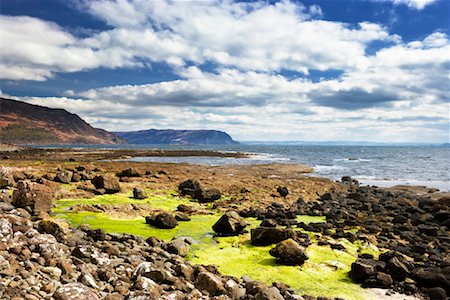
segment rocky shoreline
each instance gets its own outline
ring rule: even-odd
[[[190,222],[192,216],[214,210],[222,216],[212,228],[219,236],[242,236],[250,233],[252,246],[271,245],[270,255],[274,256],[280,265],[302,265],[308,262],[308,251],[312,244],[327,247],[332,251],[348,251],[346,243],[369,243],[380,249],[379,255],[361,252],[355,256],[347,278],[368,288],[382,288],[389,291],[430,299],[446,299],[450,292],[450,196],[435,191],[419,195],[406,190],[382,189],[375,187],[363,187],[349,177],[344,177],[339,183],[328,180],[302,176],[303,168],[291,166],[252,166],[245,170],[238,167],[212,167],[150,163],[130,164],[107,162],[94,162],[90,152],[85,159],[73,162],[65,151],[46,161],[19,152],[1,161],[0,183],[2,190],[0,202],[0,299],[284,299],[332,299],[301,295],[283,282],[266,283],[243,276],[239,278],[221,274],[217,266],[192,264],[186,256],[196,241],[190,237],[178,237],[168,241],[153,236],[146,238],[130,234],[118,234],[87,226],[75,227],[53,216],[52,209],[58,198],[89,199],[99,194],[110,195],[127,189],[135,199],[147,199],[147,191],[157,188],[184,197],[192,204],[177,207],[174,211],[147,209],[145,204],[115,205],[115,209],[128,208],[126,213],[147,216],[149,225],[164,228],[176,228],[179,222]],[[301,215],[324,217],[324,222],[302,223],[296,218]],[[93,208],[108,213],[112,206],[85,206],[77,206],[79,213]],[[249,228],[246,217],[258,220],[259,225]],[[81,165],[79,161],[91,163]]]

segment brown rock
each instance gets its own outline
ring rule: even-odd
[[[41,184],[33,183],[25,181],[21,181],[17,184],[17,188],[13,194],[13,199],[12,203],[17,207],[21,208],[30,207],[34,213],[38,213],[42,211],[50,212],[52,208],[52,193],[49,187]]]
[[[120,192],[120,188],[119,181],[115,178],[110,176],[106,176],[100,175],[99,176],[95,176],[91,181],[93,185],[94,185],[96,189],[104,189],[106,194],[110,194]]]
[[[56,291],[53,297],[57,300],[99,300],[99,297],[95,294],[93,290],[92,290],[86,286],[80,283],[69,283],[64,285]]]

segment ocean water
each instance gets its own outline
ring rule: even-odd
[[[240,144],[238,145],[201,145],[189,146],[133,145],[121,145],[116,147],[125,148],[132,148],[192,150],[209,150],[239,152],[243,152],[252,154],[250,158],[185,157],[137,157],[129,160],[134,161],[179,162],[214,165],[285,163],[298,163],[307,165],[314,168],[313,176],[319,176],[337,180],[346,175],[351,176],[364,184],[383,186],[390,186],[398,184],[420,185],[438,188],[444,191],[450,191],[450,147],[426,146],[328,146],[264,144]]]

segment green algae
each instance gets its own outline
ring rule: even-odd
[[[351,243],[344,239],[338,241],[346,248],[346,251],[333,250],[328,246],[310,245],[307,249],[309,260],[302,266],[280,266],[273,257],[269,255],[269,250],[274,246],[258,247],[251,245],[249,233],[233,237],[217,237],[212,230],[212,225],[217,221],[221,214],[217,211],[211,210],[213,214],[191,216],[192,220],[188,222],[180,222],[175,229],[158,229],[145,224],[145,219],[141,217],[125,219],[116,219],[105,213],[69,211],[70,207],[79,204],[127,205],[135,203],[144,203],[152,207],[168,210],[174,210],[181,203],[190,204],[189,199],[174,196],[172,192],[155,191],[147,189],[148,199],[141,200],[131,199],[131,193],[123,193],[97,196],[90,199],[67,199],[57,201],[54,213],[57,217],[65,219],[73,225],[89,224],[93,228],[101,228],[110,233],[127,233],[144,237],[155,236],[167,241],[175,237],[190,236],[195,240],[187,259],[196,264],[212,264],[217,265],[223,274],[239,277],[246,275],[269,284],[276,281],[289,284],[297,293],[318,296],[339,297],[351,300],[366,299],[370,298],[367,292],[349,279],[347,274],[358,253],[363,252],[377,254],[379,249],[361,242]],[[298,216],[297,221],[306,223],[315,222],[325,222],[325,217],[307,216]],[[249,231],[259,225],[260,221],[253,218],[246,218]],[[306,232],[312,236],[317,234]]]

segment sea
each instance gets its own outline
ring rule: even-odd
[[[113,148],[134,149],[198,150],[209,150],[227,152],[241,152],[251,154],[249,158],[197,157],[136,157],[128,159],[128,161],[185,163],[204,164],[214,166],[260,164],[276,163],[293,164],[302,164],[312,167],[315,171],[309,175],[329,178],[333,180],[339,180],[344,176],[350,176],[365,185],[374,185],[384,187],[401,184],[405,185],[424,186],[436,188],[442,191],[450,191],[450,147],[446,146],[368,146],[298,145],[242,143],[234,145],[118,145]],[[100,147],[96,145],[86,147]]]

